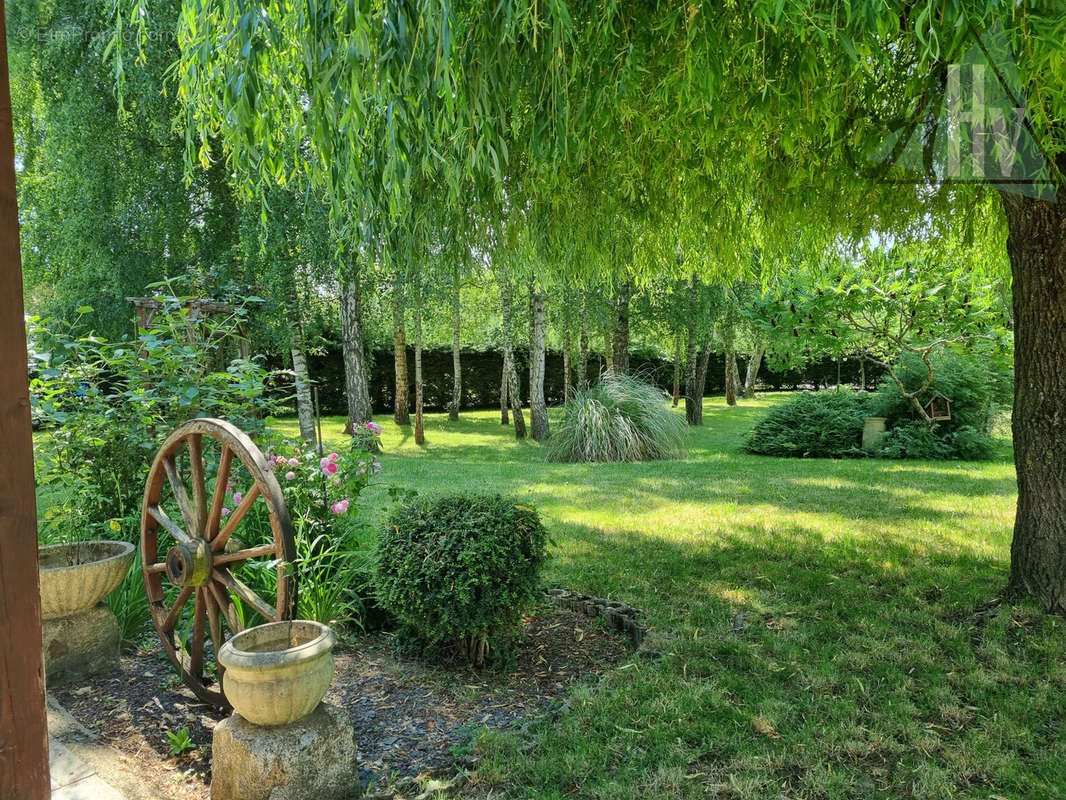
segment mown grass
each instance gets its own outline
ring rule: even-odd
[[[493,797],[682,798],[1066,798],[1066,625],[1033,606],[995,603],[1007,579],[1016,487],[1007,446],[996,461],[977,463],[799,460],[746,455],[739,450],[744,434],[779,395],[729,408],[718,399],[706,400],[703,427],[692,431],[685,460],[632,464],[548,464],[538,444],[515,441],[494,412],[466,413],[458,423],[430,414],[425,448],[383,416],[383,481],[420,490],[486,489],[516,493],[538,506],[556,542],[546,576],[548,583],[624,600],[644,610],[662,657],[636,658],[595,685],[578,688],[559,718],[539,723],[532,743],[508,733],[485,733],[477,744],[482,757],[472,792]],[[328,419],[326,434],[340,442],[341,419]],[[370,503],[384,503],[383,490],[365,496]]]

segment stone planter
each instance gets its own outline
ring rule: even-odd
[[[256,725],[267,726],[285,725],[301,719],[313,711],[325,695],[334,673],[333,649],[336,634],[327,626],[313,621],[294,620],[266,624],[243,631],[223,644],[218,654],[218,662],[226,669],[221,682],[226,698],[243,718]]]
[[[886,418],[876,417],[865,418],[862,436],[862,450],[871,450],[876,448],[881,439],[884,435],[886,430]]]
[[[119,586],[132,564],[134,556],[134,545],[128,542],[106,541],[88,541],[40,547],[38,551],[42,613],[42,618],[46,620],[62,618],[88,611]]]

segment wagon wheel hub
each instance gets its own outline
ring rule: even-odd
[[[212,560],[210,545],[204,538],[196,538],[187,543],[180,543],[173,546],[168,550],[166,557],[166,573],[171,583],[178,586],[202,586],[207,583],[211,576]]]

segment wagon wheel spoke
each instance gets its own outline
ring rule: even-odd
[[[194,606],[192,639],[190,645],[190,663],[189,672],[193,677],[201,678],[203,674],[204,652],[204,624],[206,613],[204,593],[202,590],[197,590]]]
[[[175,501],[178,505],[187,531],[193,532],[197,530],[196,523],[186,490],[185,486],[178,473],[175,453],[166,456],[163,463],[167,478],[173,492]]]
[[[150,515],[179,542],[183,544],[190,544],[192,540],[162,509],[157,503],[148,505],[147,510]]]
[[[216,658],[223,642],[219,618],[219,610],[217,601],[216,601],[210,588],[214,584],[208,584],[208,586],[202,587],[201,591],[204,597],[206,611],[210,634]]]
[[[239,633],[243,628],[237,615],[236,610],[226,591],[221,585],[214,581],[209,581],[208,587],[216,603],[227,626],[232,634]]]
[[[172,633],[175,629],[177,621],[186,602],[193,591],[193,587],[189,586],[183,588],[177,597],[172,608],[160,624],[160,630],[168,634]]]
[[[275,608],[264,601],[249,587],[237,578],[232,575],[225,566],[214,570],[213,577],[248,604],[267,621],[278,621],[280,618]]]
[[[166,571],[166,563],[155,563],[150,565],[143,567],[144,572],[150,574],[162,573]]]
[[[217,566],[242,562],[248,559],[256,558],[268,555],[277,555],[277,545],[273,544],[239,550],[229,553],[221,553],[213,558],[213,563]]]
[[[207,516],[207,502],[203,455],[202,434],[192,434],[188,440],[190,469],[193,497],[193,509],[195,524],[195,531],[202,536],[206,526]]]
[[[205,529],[205,538],[210,541],[217,535],[221,517],[221,511],[223,507],[233,458],[233,450],[227,445],[223,443],[216,479],[213,498]]]
[[[230,516],[225,526],[211,542],[211,548],[215,553],[223,550],[227,541],[260,494],[259,484],[253,484],[242,498],[240,503]]]

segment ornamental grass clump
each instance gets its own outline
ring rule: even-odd
[[[505,496],[478,493],[465,493],[415,498],[394,508],[378,541],[377,590],[379,604],[393,615],[428,655],[457,654],[479,668],[517,628],[522,615],[538,596],[540,570],[545,558],[547,535],[535,510]]]
[[[547,443],[547,457],[549,461],[577,463],[584,462],[631,462],[680,458],[684,454],[685,426],[683,419],[668,408],[666,395],[656,387],[634,377],[607,372],[591,388],[576,391],[565,407],[565,417],[552,433]]]

